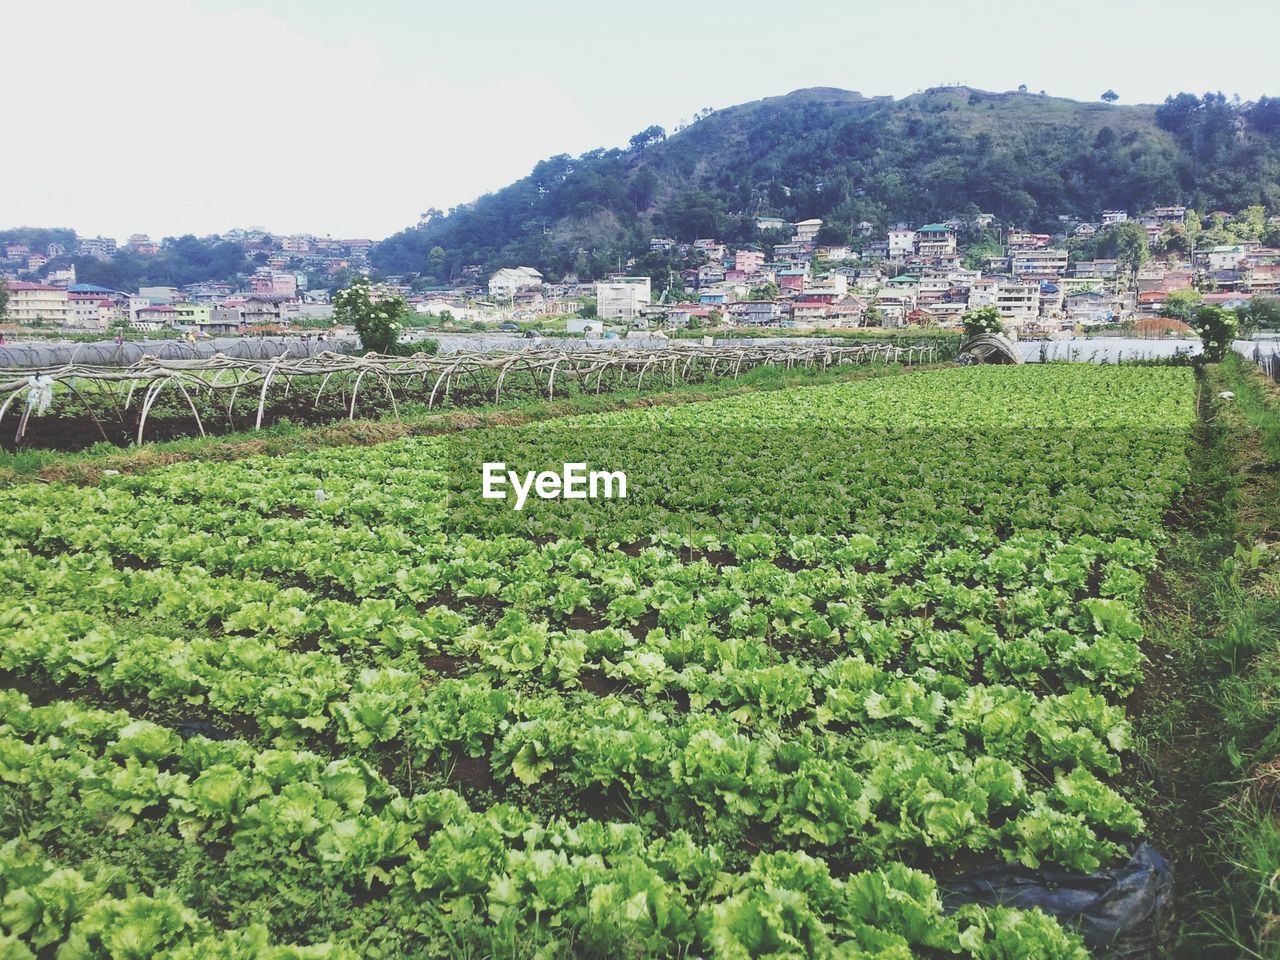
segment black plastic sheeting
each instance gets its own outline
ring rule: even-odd
[[[940,883],[945,906],[950,910],[971,903],[987,906],[1000,905],[1027,909],[1038,908],[1079,932],[1096,957],[1117,960],[1154,956],[1173,932],[1174,890],[1172,865],[1150,845],[1142,843],[1123,866],[1087,874],[1052,868],[1034,870],[1018,865],[998,865]]]

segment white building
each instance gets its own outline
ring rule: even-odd
[[[651,282],[649,277],[611,277],[607,280],[596,284],[597,313],[602,318],[608,320],[624,320],[629,321],[639,316],[641,307],[650,303],[651,295]]]
[[[510,300],[521,290],[542,285],[543,278],[540,272],[533,268],[524,266],[515,268],[503,268],[494,273],[488,282],[488,290],[490,297]]]
[[[915,253],[916,233],[913,229],[890,229],[888,233],[888,255],[890,259],[899,259],[911,256]]]
[[[995,305],[1002,317],[1010,326],[1019,327],[1038,320],[1040,312],[1041,289],[1039,282],[1023,283],[1015,283],[1001,282],[997,292]]]
[[[36,282],[10,281],[7,285],[9,296],[7,314],[9,321],[20,324],[30,324],[37,321],[65,327],[70,321],[70,307],[68,291],[62,288]]]
[[[1030,274],[1049,276],[1059,276],[1066,273],[1068,264],[1068,253],[1065,249],[1049,248],[1022,250],[1011,253],[1011,270],[1015,275]]]
[[[812,243],[821,229],[823,221],[817,218],[811,218],[793,224],[794,234],[794,241],[802,243]]]
[[[972,310],[996,305],[997,297],[999,290],[999,281],[993,278],[983,278],[970,283],[967,307]]]

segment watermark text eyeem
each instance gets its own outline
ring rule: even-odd
[[[527,471],[522,475],[514,470],[508,470],[505,462],[487,462],[482,465],[482,495],[484,499],[507,499],[510,493],[515,493],[514,510],[522,510],[531,492],[541,499],[606,499],[627,497],[627,479],[624,471],[587,470],[587,464],[582,462],[564,463],[560,472],[550,471]]]

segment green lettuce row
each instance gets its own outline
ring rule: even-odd
[[[300,946],[275,945],[262,925],[229,931],[217,930],[170,891],[156,890],[149,894],[133,893],[111,873],[89,875],[45,859],[38,847],[15,838],[0,846],[0,955],[9,960],[32,960],[56,950],[57,960],[85,960],[107,957],[117,960],[356,960],[359,955],[351,946],[328,943]]]
[[[228,831],[237,850],[249,845],[263,862],[302,849],[322,877],[349,883],[377,879],[388,884],[402,923],[424,935],[455,926],[450,941],[506,930],[579,930],[585,940],[614,938],[660,955],[699,945],[713,956],[836,956],[855,948],[890,958],[915,948],[982,957],[1014,956],[1083,957],[1078,942],[1040,914],[970,908],[945,918],[932,879],[896,864],[837,880],[821,860],[799,853],[761,854],[743,874],[726,873],[714,848],[698,847],[682,832],[647,843],[636,825],[551,822],[545,824],[505,804],[476,814],[449,791],[385,803],[378,819],[358,818],[370,797],[368,771],[331,765],[317,775],[317,757],[297,754],[262,754],[247,776],[213,756],[243,751],[243,744],[176,744],[163,729],[116,714],[64,705],[32,709],[10,694],[5,703],[28,735],[56,728],[65,736],[28,745],[43,754],[23,759],[25,787],[40,779],[30,768],[78,779],[89,817],[108,781],[130,806],[154,807],[159,793],[178,812],[177,829],[194,841],[204,841],[207,831]],[[44,862],[31,846],[14,841],[0,849],[4,934],[11,942],[39,949],[61,941],[67,956],[200,956],[209,926],[170,893],[114,898],[78,873]],[[256,945],[266,957],[347,956],[339,946],[265,949],[265,932],[255,929],[228,936],[216,956],[238,956]],[[199,775],[161,772],[153,762],[176,757],[193,772],[205,761]],[[71,746],[111,738],[100,758]],[[12,747],[21,741],[6,740],[4,775],[13,778]],[[319,794],[299,788],[320,783]]]
[[[991,852],[1035,866],[1046,860],[1089,871],[1121,853],[1107,836],[1136,835],[1143,825],[1133,808],[1083,766],[1058,771],[1052,791],[1028,789],[1022,770],[1007,760],[922,745],[920,735],[903,735],[896,740],[800,735],[784,738],[770,729],[747,737],[730,718],[709,716],[673,719],[616,701],[591,699],[578,704],[547,698],[526,705],[519,723],[469,710],[460,724],[451,715],[424,714],[420,724],[406,731],[407,748],[420,754],[418,769],[444,766],[453,748],[439,736],[456,737],[455,729],[470,730],[471,749],[490,753],[494,777],[533,785],[552,781],[558,796],[585,799],[594,790],[622,790],[628,804],[658,826],[697,822],[709,835],[726,839],[768,826],[775,843],[800,842],[863,864],[924,849],[950,854],[962,849]],[[155,802],[165,783],[144,780],[148,795],[130,804],[140,810]],[[16,771],[33,762],[19,753],[7,766]],[[173,749],[176,738],[166,731],[152,734]],[[103,799],[107,811],[123,798],[109,791]],[[480,702],[474,697],[460,701],[471,708]]]
[[[296,587],[281,589],[267,582],[207,576],[201,568],[118,570],[97,553],[49,561],[14,549],[0,555],[0,577],[28,608],[94,610],[169,618],[201,630],[215,625],[228,633],[267,634],[285,646],[303,642],[346,654],[368,648],[375,662],[385,665],[402,654],[443,652],[476,659],[482,668],[525,674],[531,666],[518,655],[556,651],[542,669],[565,680],[564,659],[620,676],[645,673],[657,653],[669,669],[698,663],[704,631],[692,630],[696,643],[686,642],[687,628],[705,625],[757,650],[756,664],[779,662],[773,648],[779,639],[790,639],[821,656],[852,648],[881,664],[971,671],[975,679],[1103,685],[1125,694],[1140,675],[1136,620],[1117,601],[1076,597],[1093,568],[1094,544],[1059,548],[1047,564],[1052,586],[1012,588],[1004,600],[934,575],[920,583],[902,583],[873,602],[863,592],[873,577],[814,570],[793,574],[761,559],[724,571],[697,593],[688,581],[664,580],[643,587],[623,574],[608,613],[623,625],[654,610],[661,629],[638,639],[636,630],[555,631],[511,612],[487,630],[442,607],[428,607],[423,614],[389,600],[346,601],[322,599]],[[545,585],[530,577],[521,588],[535,596],[556,595],[568,610],[603,600],[589,595],[590,582],[565,578]],[[1000,602],[1010,638],[974,626]],[[1111,560],[1103,584],[1124,572],[1140,584],[1138,572]],[[1112,546],[1127,558],[1149,556],[1131,542]],[[966,623],[964,631],[934,627],[937,615]],[[570,561],[579,569],[592,562],[595,555],[579,548]],[[869,618],[866,604],[877,606],[886,622]],[[932,610],[930,617],[904,616],[921,606]],[[1003,559],[1024,564],[1007,545]]]
[[[467,682],[473,692],[459,699],[451,682],[424,689],[415,679],[413,654],[397,666],[380,669],[354,668],[331,654],[295,652],[252,637],[189,640],[118,631],[87,614],[67,613],[38,617],[21,608],[0,615],[11,639],[0,655],[0,667],[60,682],[92,680],[103,693],[180,704],[205,703],[229,715],[253,717],[264,734],[297,741],[336,722],[338,742],[358,751],[396,739],[420,725],[418,718],[439,715],[448,719],[431,727],[447,737],[451,723],[460,734],[474,726],[479,714],[468,718],[449,713],[461,699],[491,705],[493,731],[557,696],[508,697],[479,677]],[[871,735],[915,731],[934,745],[962,749],[974,746],[987,753],[1045,767],[1076,762],[1115,774],[1128,733],[1122,712],[1081,687],[1069,695],[1036,696],[1007,686],[971,686],[966,679],[927,668],[905,675],[889,673],[857,657],[839,659],[821,668],[802,663],[771,663],[750,657],[769,648],[705,637],[686,646],[718,647],[711,671],[697,665],[674,671],[660,653],[632,650],[605,673],[644,687],[655,704],[674,691],[683,691],[692,711],[729,711],[742,724],[770,723]],[[508,679],[556,670],[562,680],[578,680],[587,643],[578,637],[575,646],[547,646],[545,636],[516,633],[487,655]],[[436,753],[440,747],[409,737],[413,747]],[[1097,641],[1080,649],[1094,653],[1106,647]]]

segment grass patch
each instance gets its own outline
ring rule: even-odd
[[[1144,783],[1141,788],[1155,841],[1172,856],[1178,866],[1182,923],[1177,952],[1209,958],[1280,958],[1280,539],[1280,393],[1246,362],[1230,356],[1223,364],[1207,368],[1201,384],[1202,420],[1192,455],[1193,480],[1172,520],[1173,535],[1147,599],[1147,633],[1152,664],[1137,718]],[[1235,399],[1218,398],[1228,390]]]

